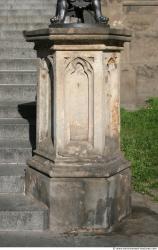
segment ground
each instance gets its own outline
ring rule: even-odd
[[[124,247],[158,247],[158,202],[154,201],[148,196],[139,194],[134,192],[132,196],[133,210],[131,216],[130,216],[120,224],[118,228],[113,233],[105,234],[99,233],[95,234],[87,233],[80,233],[72,235],[54,235],[50,232],[31,232],[27,231],[23,232],[0,232],[0,247],[117,247],[115,246]]]

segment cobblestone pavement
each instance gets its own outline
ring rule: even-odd
[[[42,247],[78,247],[113,247],[118,246],[141,247],[145,247],[149,246],[154,247],[158,247],[158,202],[154,202],[147,196],[135,193],[133,195],[133,211],[131,216],[127,219],[123,221],[115,231],[115,232],[107,234],[106,235],[101,232],[97,232],[95,235],[89,232],[85,233],[81,233],[73,235],[53,235],[49,232],[11,232],[0,232],[0,247],[19,247],[17,246],[25,247],[33,247],[37,246]]]

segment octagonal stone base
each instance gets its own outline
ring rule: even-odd
[[[73,230],[82,230],[80,229],[92,230],[103,229],[108,232],[112,230],[117,223],[130,214],[131,210],[130,183],[130,171],[128,168],[108,178],[51,178],[31,168],[28,167],[26,176],[27,182],[27,192],[46,204],[49,209],[49,229],[55,233],[70,232]]]

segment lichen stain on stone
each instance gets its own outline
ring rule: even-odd
[[[115,181],[115,177],[111,177],[109,182],[108,183],[108,197],[113,199],[115,196],[116,189],[117,189]]]
[[[99,225],[103,225],[104,221],[104,215],[106,211],[107,205],[105,200],[103,199],[99,199],[97,203],[96,212],[96,224]]]
[[[41,200],[46,204],[49,205],[48,202],[49,204],[48,199],[48,192],[46,188],[45,184],[42,180],[41,184],[38,180],[39,179],[34,176],[32,175],[31,174],[29,182],[31,185],[32,186],[31,189],[32,194],[36,199]]]
[[[44,81],[46,78],[46,74],[44,73],[43,72],[41,76]]]
[[[112,226],[116,221],[117,216],[118,218],[117,211],[117,199],[109,198],[108,201],[108,211],[107,215],[108,221],[108,226]]]
[[[91,226],[95,224],[95,211],[91,209],[91,211],[90,209],[87,213],[87,217],[86,219],[87,223],[86,221],[86,226]]]
[[[107,63],[108,72],[110,73],[111,70],[113,70],[117,69],[117,55],[116,57],[115,52],[109,59]]]

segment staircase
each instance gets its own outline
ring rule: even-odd
[[[48,27],[49,20],[55,9],[54,0],[0,0],[0,230],[41,230],[46,229],[48,225],[47,216],[47,208],[44,204],[40,203],[32,198],[25,195],[25,178],[26,160],[31,157],[35,144],[35,117],[36,113],[35,96],[35,92],[37,80],[37,64],[36,53],[33,49],[33,44],[26,43],[23,37],[23,30],[28,30],[44,28]]]

